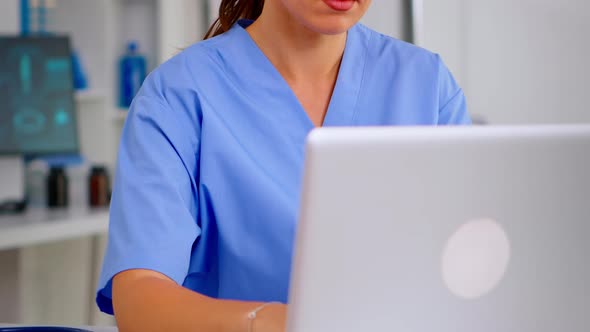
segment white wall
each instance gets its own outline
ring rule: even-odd
[[[423,23],[422,36],[423,46],[430,50],[441,54],[444,60],[460,83],[466,88],[465,84],[466,82],[463,63],[465,54],[463,46],[464,42],[464,29],[466,25],[462,22],[466,17],[463,12],[465,2],[467,5],[470,0],[446,0],[442,1],[432,0],[423,0]]]
[[[0,14],[1,12],[0,21],[0,33],[6,34],[7,33],[18,33],[20,21],[19,0],[0,0]]]
[[[425,0],[425,46],[441,54],[465,89],[471,112],[485,117],[494,124],[555,123],[590,122],[590,106],[586,103],[589,90],[590,64],[587,59],[590,52],[590,2],[586,0],[555,1],[551,0]]]
[[[203,0],[196,1],[194,0],[165,0],[165,6],[164,1],[160,1],[159,11],[160,29],[159,36],[160,52],[160,62],[164,61],[176,54],[182,49],[187,47],[196,42],[200,41],[205,33],[204,28],[205,24],[204,20],[206,16],[202,13],[203,7]]]
[[[408,36],[410,32],[408,29],[409,19],[405,15],[405,6],[406,0],[373,0],[371,6],[362,21],[365,24],[375,30],[387,35],[402,39]]]
[[[203,0],[208,2],[209,13],[208,13],[210,24],[216,19],[218,18],[220,3],[221,5],[221,0]]]

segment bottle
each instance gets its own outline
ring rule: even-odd
[[[54,23],[55,9],[57,5],[56,1],[44,0],[20,0],[21,28],[21,36],[38,35],[47,35],[51,34],[51,29]]]
[[[132,101],[139,90],[146,76],[147,60],[138,51],[138,46],[136,42],[130,42],[127,47],[127,53],[120,59],[120,89],[119,106],[122,108],[126,108],[130,107]]]
[[[39,160],[34,160],[28,163],[27,168],[26,184],[27,192],[27,203],[30,208],[39,209],[47,207],[48,197],[47,180],[50,170],[49,166],[45,161],[38,159]]]
[[[110,180],[107,169],[104,167],[93,167],[90,172],[89,181],[88,188],[89,186],[89,203],[90,207],[107,207],[110,202]]]
[[[59,208],[68,206],[68,179],[66,175],[65,171],[63,167],[52,167],[49,173],[47,184],[47,190],[48,206],[50,208]]]
[[[90,166],[87,163],[83,162],[78,164],[69,165],[66,172],[68,178],[69,190],[69,207],[76,209],[82,209],[88,207],[88,175],[90,170]]]
[[[81,60],[79,55],[77,51],[72,51],[71,60],[72,58],[72,67],[74,88],[79,91],[88,89],[88,80]]]

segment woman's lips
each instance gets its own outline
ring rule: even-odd
[[[322,0],[332,9],[338,11],[347,11],[351,9],[353,7],[355,0]]]

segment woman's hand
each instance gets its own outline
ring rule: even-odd
[[[256,318],[250,322],[251,330],[246,332],[284,332],[286,329],[286,324],[287,306],[283,304],[269,304],[261,310],[256,314]]]

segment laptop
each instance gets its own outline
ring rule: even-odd
[[[308,140],[302,201],[291,284],[287,332],[365,331],[428,332],[519,332],[590,331],[590,126],[569,126],[504,127],[384,128],[323,128],[312,132]]]

